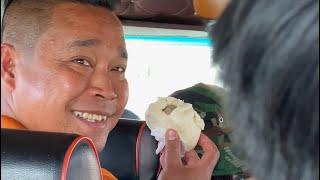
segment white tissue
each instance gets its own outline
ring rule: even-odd
[[[161,152],[165,145],[165,134],[161,128],[156,128],[152,130],[151,131],[151,135],[155,137],[155,138],[158,142],[158,146],[156,150],[156,154],[159,154]]]

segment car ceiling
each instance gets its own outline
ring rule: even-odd
[[[193,5],[193,0],[114,0],[117,2],[114,8],[115,12],[121,19],[126,20],[131,20],[156,22],[172,24],[176,24],[193,25],[202,26],[205,24],[205,20],[200,18],[195,15],[195,11]]]
[[[193,5],[193,0],[108,0],[115,2],[114,11],[121,20],[125,28],[125,34],[142,34],[152,32],[156,32],[156,34],[187,34],[187,36],[204,36],[203,32],[204,32],[208,20],[202,18],[195,15],[195,11]],[[1,4],[8,1],[13,1],[11,0],[1,0]]]
[[[203,37],[207,36],[205,30],[208,20],[195,15],[195,12],[193,4],[193,0],[113,0],[116,2],[114,7],[114,11],[121,20],[124,25],[125,34],[136,35],[149,35],[172,36],[180,35],[180,36]]]

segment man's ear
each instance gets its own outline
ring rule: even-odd
[[[14,71],[16,56],[16,51],[14,47],[12,45],[4,43],[5,44],[1,44],[1,80],[2,86],[4,86],[7,90],[11,91],[15,89],[15,71]]]

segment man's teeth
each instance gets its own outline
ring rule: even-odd
[[[103,115],[94,114],[85,112],[74,111],[73,114],[78,117],[80,117],[90,122],[99,122],[107,120],[107,116]]]

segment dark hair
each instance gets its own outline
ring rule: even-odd
[[[113,10],[115,5],[118,3],[118,0],[66,0],[64,1],[76,2],[85,3],[93,5],[101,6],[111,10]],[[4,0],[4,4],[3,4],[5,8],[5,9],[9,6],[12,1],[15,1],[13,0]]]
[[[221,77],[229,90],[228,115],[235,121],[237,140],[241,144],[240,153],[246,154],[249,166],[258,179],[298,179],[319,179],[319,173],[319,0],[232,0],[217,23],[212,26],[209,33],[213,40],[214,44],[213,58],[215,63],[219,63],[222,70]]]
[[[24,3],[33,5],[34,4],[42,4],[37,7],[40,8],[46,8],[43,6],[51,6],[52,8],[52,4],[62,2],[70,2],[79,3],[88,4],[105,8],[109,10],[114,10],[114,9],[119,2],[118,0],[40,0],[42,1],[35,0],[11,0],[4,0],[3,5],[3,12],[4,10],[3,17],[4,15],[3,19],[1,16],[2,21],[1,24],[1,37],[4,30],[6,22],[6,16],[6,11],[10,5],[10,4],[18,2],[17,5],[18,6],[20,5],[18,4]]]

